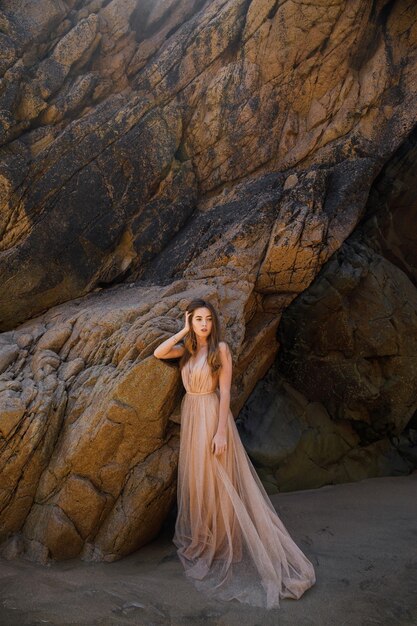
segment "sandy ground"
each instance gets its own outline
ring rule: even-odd
[[[127,558],[111,564],[92,564],[74,560],[43,567],[23,560],[16,562],[0,561],[0,626],[22,626],[43,624],[88,626],[157,625],[287,626],[377,626],[417,626],[417,471],[408,476],[367,479],[359,482],[324,487],[317,489],[281,494],[272,498],[279,515],[296,542],[315,565],[318,582],[299,600],[283,600],[280,610],[263,611],[233,602],[225,603],[209,600],[198,593],[184,577],[172,543],[172,519],[155,542]]]

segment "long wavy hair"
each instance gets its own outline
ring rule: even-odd
[[[214,375],[221,367],[221,362],[219,348],[219,341],[221,341],[221,329],[219,319],[216,311],[214,307],[209,301],[202,299],[194,299],[187,306],[186,311],[192,312],[189,318],[190,330],[184,338],[184,353],[179,362],[180,368],[184,367],[188,361],[197,351],[197,337],[192,327],[192,321],[196,309],[204,307],[210,310],[212,319],[212,328],[207,340],[208,347],[207,356],[207,361]]]

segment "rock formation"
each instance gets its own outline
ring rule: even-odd
[[[22,553],[42,561],[53,558],[117,559],[155,536],[174,500],[180,382],[177,366],[153,359],[154,346],[179,328],[187,302],[194,296],[208,297],[219,307],[224,331],[235,358],[232,410],[236,417],[263,376],[279,376],[273,395],[286,390],[279,404],[288,415],[297,393],[299,406],[314,407],[314,418],[340,441],[340,454],[323,446],[324,464],[363,455],[363,445],[373,446],[373,461],[357,472],[336,470],[311,481],[299,455],[268,450],[246,438],[249,451],[272,472],[272,487],[295,488],[387,472],[391,435],[400,436],[416,409],[414,365],[401,384],[413,356],[415,323],[414,249],[400,209],[405,198],[407,221],[414,215],[412,161],[407,162],[417,110],[417,8],[410,0],[285,2],[281,0],[59,0],[3,0],[0,12],[1,43],[0,252],[0,396],[1,430],[0,535],[5,556]],[[383,208],[368,200],[390,179],[403,181],[401,191]],[[354,229],[377,212],[379,248],[375,248]],[[341,399],[320,377],[324,372],[346,391]],[[305,427],[295,423],[290,446],[294,452]],[[392,452],[398,471],[407,471],[408,464],[395,448]],[[280,329],[279,364],[277,331],[282,313],[296,297]],[[361,336],[370,330],[364,311],[375,321],[370,339]],[[308,310],[311,324],[299,329],[299,320]],[[335,332],[316,334],[327,319]],[[390,287],[382,297],[377,287],[379,279]],[[366,292],[370,287],[376,297],[367,308]],[[285,456],[288,471],[284,474],[279,466]],[[347,372],[336,380],[341,362]],[[281,423],[276,410],[268,419]]]
[[[417,147],[417,135],[415,131],[384,167],[371,189],[364,220],[323,268],[311,286],[293,301],[283,314],[279,330],[280,350],[276,364],[258,384],[240,416],[241,435],[271,492],[355,480],[363,477],[406,473],[417,465],[417,256],[413,223],[417,191],[414,172]]]

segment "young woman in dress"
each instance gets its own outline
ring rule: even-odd
[[[220,340],[220,324],[215,308],[206,300],[199,299],[191,301],[186,310],[184,328],[158,346],[153,355],[160,359],[180,358],[181,377],[186,391],[181,404],[181,432],[178,475],[178,512],[173,540],[187,576],[199,590],[221,600],[233,599],[269,609],[279,607],[281,598],[299,599],[316,581],[313,565],[296,545],[278,516],[241,442],[230,407],[230,392],[232,376],[232,357],[227,343]]]

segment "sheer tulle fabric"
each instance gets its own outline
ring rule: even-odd
[[[191,359],[182,369],[182,378],[186,390],[181,407],[181,435],[178,483],[178,513],[173,541],[187,576],[200,591],[221,600],[236,600],[269,609],[279,607],[281,598],[299,599],[316,581],[313,565],[296,545],[278,516],[253,467],[242,444],[231,412],[229,411],[227,427],[227,452],[217,457],[211,451],[211,442],[216,432],[219,407],[219,391],[204,354],[195,361]]]

